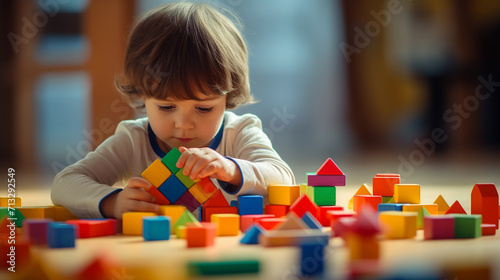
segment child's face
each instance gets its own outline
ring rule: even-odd
[[[164,143],[170,147],[176,147],[183,146],[188,148],[208,146],[213,138],[217,133],[222,123],[226,105],[226,96],[222,95],[211,95],[209,96],[201,95],[203,100],[174,100],[170,99],[162,100],[151,98],[145,99],[145,105],[150,124],[152,129],[160,141],[160,147],[165,148]]]

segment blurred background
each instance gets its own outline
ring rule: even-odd
[[[252,93],[261,102],[237,109],[237,113],[252,112],[260,117],[265,131],[272,140],[275,148],[290,165],[299,183],[304,182],[304,172],[317,170],[326,158],[332,157],[347,175],[349,186],[367,182],[378,172],[402,173],[403,181],[451,185],[484,182],[500,183],[500,1],[478,0],[423,0],[309,1],[287,0],[222,0],[205,1],[233,10],[243,23],[241,30],[248,44]],[[2,178],[6,178],[8,167],[16,168],[18,183],[48,187],[56,173],[83,157],[112,133],[120,120],[138,117],[120,97],[114,87],[114,76],[121,71],[127,37],[134,20],[146,11],[169,0],[1,0],[0,5],[0,107],[0,146]]]

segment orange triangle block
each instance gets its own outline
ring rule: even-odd
[[[458,200],[454,202],[445,213],[446,214],[467,214],[463,207],[461,205],[458,201]]]
[[[229,206],[229,203],[228,203],[220,189],[217,189],[217,191],[201,206],[203,207],[224,207]]]
[[[369,191],[368,186],[365,182],[356,192],[353,196],[358,195],[371,195],[373,194]],[[348,205],[348,209],[353,209],[353,197],[349,200]]]
[[[448,210],[450,206],[447,203],[441,195],[439,195],[433,203],[433,204],[437,204],[438,208],[438,214],[445,214]]]
[[[318,170],[317,169],[316,175],[344,175],[344,174],[340,169],[334,162],[331,158],[328,158]]]

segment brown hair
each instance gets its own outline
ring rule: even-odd
[[[199,99],[196,93],[227,95],[226,108],[231,109],[254,101],[250,93],[247,49],[243,39],[235,25],[224,15],[212,7],[205,4],[183,2],[163,5],[148,12],[135,24],[129,37],[124,66],[124,73],[115,79],[118,90],[128,98],[131,103],[135,103],[143,97],[161,99],[171,98],[176,100]],[[233,16],[228,10],[224,11]]]

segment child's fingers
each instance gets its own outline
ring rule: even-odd
[[[181,153],[181,155],[178,160],[176,164],[176,167],[180,168],[184,167],[186,161],[190,155],[189,151],[190,150],[182,146],[178,148]]]
[[[127,183],[127,186],[134,188],[141,188],[147,191],[153,185],[146,180],[142,178],[137,177],[133,177],[129,179]]]

